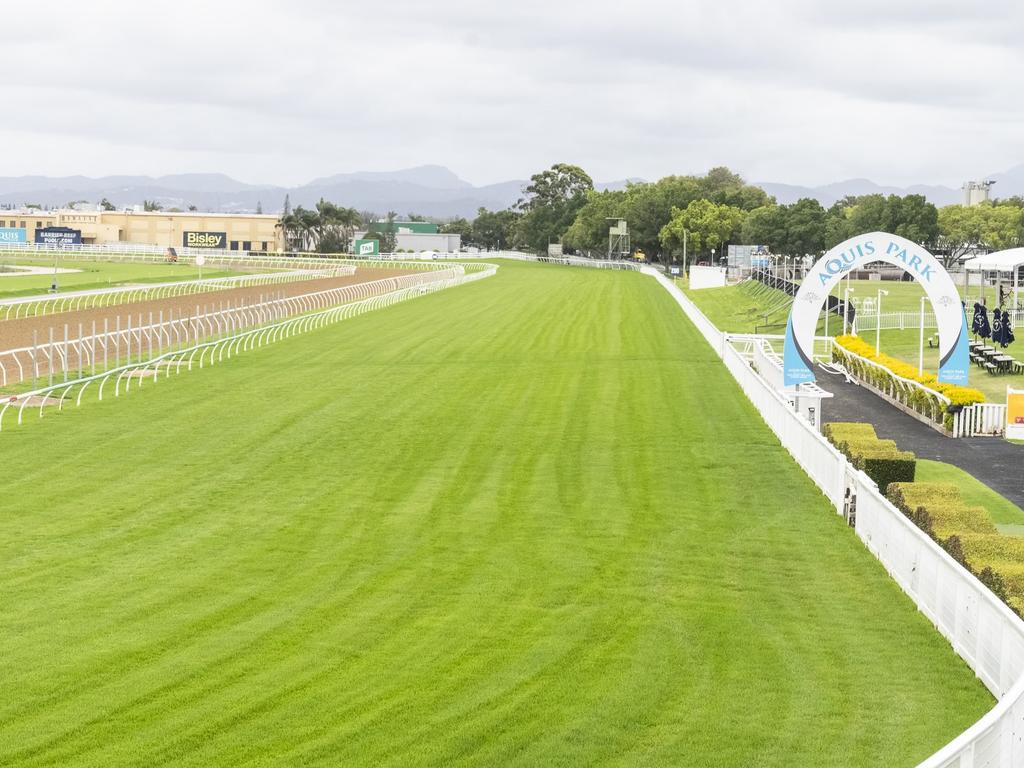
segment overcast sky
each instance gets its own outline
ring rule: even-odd
[[[864,176],[883,184],[940,183],[952,185],[1024,163],[1023,4],[1007,1],[896,0],[735,2],[518,0],[496,3],[479,0],[349,0],[119,2],[47,0],[30,23],[9,24],[0,51],[6,109],[0,124],[0,175],[151,174],[219,171],[251,183],[299,184],[317,176],[360,170],[389,170],[428,163],[445,165],[475,185],[524,177],[557,161],[577,162],[598,181],[697,172],[725,164],[752,180],[812,184]]]

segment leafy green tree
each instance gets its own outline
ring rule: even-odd
[[[696,200],[705,199],[715,203],[750,210],[770,204],[775,201],[761,189],[746,184],[741,177],[725,168],[714,168],[704,176],[669,176],[652,183],[632,183],[623,191],[608,191],[589,194],[573,225],[566,234],[565,242],[574,248],[602,252],[607,248],[609,223],[606,218],[626,218],[630,233],[632,246],[652,256],[662,250],[661,231],[671,218],[673,208],[683,209]]]
[[[786,237],[785,209],[774,204],[759,207],[750,211],[743,223],[741,231],[741,238],[744,243],[752,245],[766,245],[774,252],[779,252]]]
[[[105,197],[100,200],[100,206],[101,210],[106,211],[113,211],[117,208]]]
[[[163,210],[163,207],[157,201],[153,200],[144,200],[143,207],[144,211],[149,212],[155,212]]]
[[[517,240],[535,251],[546,251],[548,244],[559,240],[569,228],[586,201],[587,192],[594,189],[592,179],[578,166],[561,163],[531,177],[531,183],[525,188],[526,197],[517,204],[518,210],[522,212],[516,231]]]
[[[996,251],[1021,245],[1022,209],[1012,206],[997,206],[988,203],[977,206],[981,210],[984,224],[982,234],[985,244]]]
[[[824,248],[831,248],[853,236],[851,220],[856,198],[848,196],[842,200],[836,202],[826,212],[824,243]]]
[[[321,198],[313,211],[299,206],[289,213],[282,215],[281,222],[288,248],[325,253],[339,253],[348,252],[355,229],[361,222],[361,216],[355,209],[342,207]]]
[[[577,250],[594,252],[601,254],[606,252],[608,241],[608,231],[613,222],[608,220],[623,217],[628,209],[627,200],[628,192],[624,190],[598,192],[590,189],[587,193],[587,201],[580,209],[571,225],[563,235],[563,242],[567,247]]]
[[[973,206],[949,205],[938,210],[938,221],[941,234],[939,239],[944,264],[948,267],[955,263],[973,247],[982,247],[997,250],[1018,246],[1022,241],[1022,210],[1014,205],[997,205],[987,202]]]
[[[746,213],[738,207],[713,203],[709,200],[702,199],[691,202],[686,208],[673,208],[670,220],[661,230],[660,240],[663,247],[672,252],[681,251],[684,243],[684,230],[688,249],[694,253],[708,253],[712,248],[720,252],[725,243],[736,238],[739,235]]]
[[[472,224],[466,219],[462,217],[457,217],[443,224],[439,228],[439,232],[447,234],[460,234],[467,245],[472,236]]]
[[[890,205],[898,208],[894,215],[895,225],[894,233],[915,242],[930,247],[936,243],[939,235],[938,214],[938,209],[922,195],[908,195],[901,198],[894,196],[890,196]]]
[[[940,231],[939,243],[943,251],[941,255],[944,266],[949,267],[958,262],[963,255],[972,247],[981,244],[983,224],[978,206],[949,205],[938,210],[938,220]]]
[[[367,233],[367,237],[379,239],[379,249],[381,253],[394,253],[397,247],[397,227],[395,223],[397,215],[395,211],[388,211],[384,222],[374,222],[370,227]]]
[[[778,253],[796,256],[821,253],[825,246],[825,227],[826,211],[817,200],[810,198],[803,198],[791,205],[783,206],[785,222],[785,237],[779,246]]]
[[[477,210],[477,215],[472,224],[472,237],[470,242],[477,247],[487,250],[499,250],[513,247],[516,227],[520,215],[514,210],[490,211],[482,207]]]

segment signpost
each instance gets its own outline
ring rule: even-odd
[[[27,243],[27,230],[24,228],[16,228],[0,227],[0,244],[5,243]]]
[[[354,249],[356,257],[371,257],[379,255],[379,241],[375,239],[356,239],[354,245]]]
[[[195,263],[198,268],[199,272],[199,279],[202,280],[202,268],[205,264],[205,255],[201,254],[197,254],[195,258]]]
[[[226,249],[227,245],[227,232],[183,231],[183,247],[195,248]]]
[[[35,230],[34,237],[34,243],[61,247],[81,244],[81,231],[65,227],[47,227]]]

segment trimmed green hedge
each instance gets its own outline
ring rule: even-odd
[[[942,546],[950,555],[978,577],[989,589],[1020,615],[1024,609],[1024,538],[1000,535],[986,509],[965,505],[959,487],[949,483],[891,483],[887,495],[892,503]]]
[[[846,422],[830,422],[823,425],[823,435],[830,441],[837,446],[842,440],[863,438],[870,439],[878,439],[873,425],[868,423]]]
[[[898,450],[895,441],[877,438],[873,425],[862,423],[833,422],[824,425],[823,434],[859,469],[863,470],[878,486],[884,494],[889,484],[895,482],[913,482],[916,471],[916,458],[913,453]]]
[[[892,483],[912,483],[914,479],[916,470],[916,457],[912,452],[894,451],[890,454],[882,455],[867,454],[859,456],[854,463],[857,468],[862,470],[877,484],[880,491],[884,494]]]

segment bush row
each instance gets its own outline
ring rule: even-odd
[[[876,354],[874,347],[855,335],[844,335],[836,338],[833,347],[833,360],[843,364],[850,372],[937,423],[943,423],[946,429],[952,429],[952,413],[947,410],[946,403],[933,394],[940,393],[950,400],[951,405],[956,409],[986,401],[983,393],[976,389],[938,382],[934,374],[918,375],[917,368],[899,359],[883,354]],[[906,379],[923,385],[926,389],[907,384],[899,379]],[[863,358],[878,365],[869,365],[857,358]]]
[[[843,453],[855,467],[864,471],[878,486],[881,492],[885,492],[890,483],[899,482],[913,483],[916,471],[916,458],[912,452],[900,451],[894,441],[879,439],[872,425],[863,423],[832,422],[824,425],[823,432],[827,439]]]
[[[1024,538],[1000,535],[987,511],[981,507],[971,507],[964,502],[958,487],[948,483],[891,483],[886,494],[890,501],[961,564],[974,574],[994,593],[1019,614],[1024,615]]]

